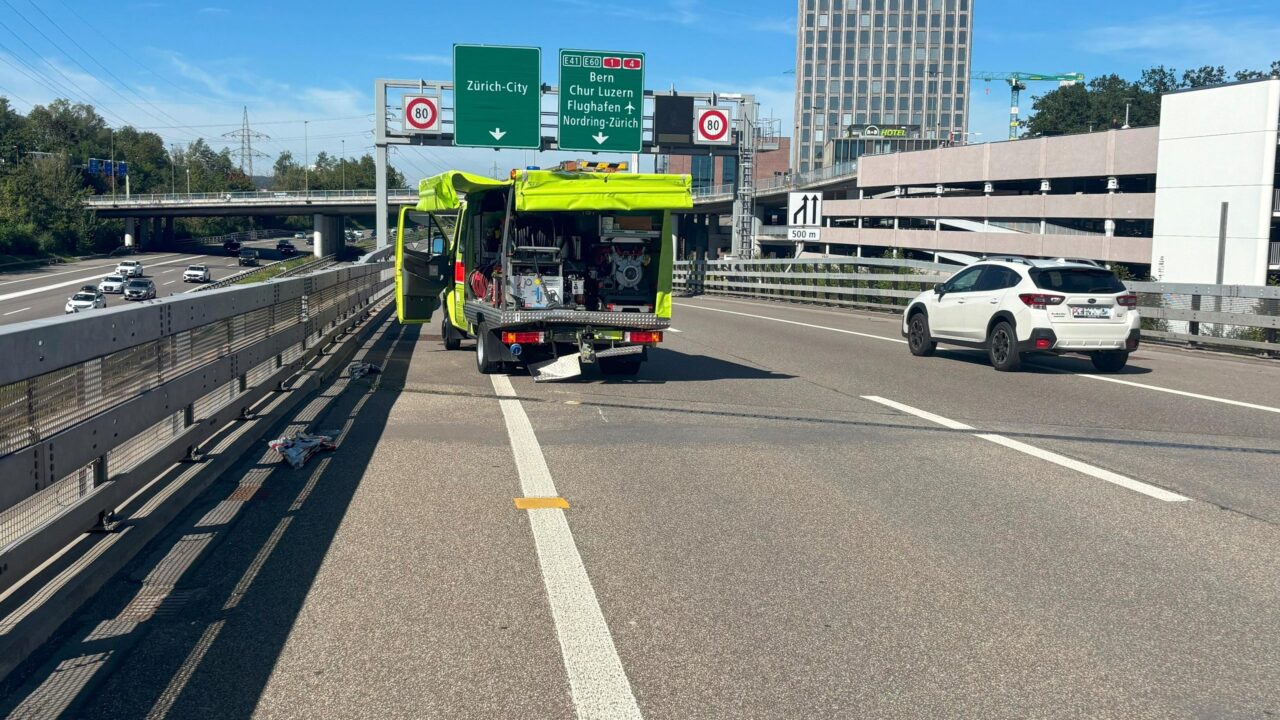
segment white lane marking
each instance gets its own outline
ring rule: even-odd
[[[679,306],[696,309],[742,316],[754,319],[768,320],[788,324],[874,339],[906,344],[907,340],[836,328],[753,314],[681,303],[674,303]]]
[[[110,265],[83,267],[54,273],[44,274],[35,277],[31,277],[0,282],[0,286],[18,283],[27,282],[40,281],[48,278],[61,276],[71,274],[76,274],[87,271],[97,269],[114,269],[118,265],[112,264]],[[156,256],[156,260],[174,256],[174,254]]]
[[[1188,497],[1049,451],[996,434],[974,432],[974,436],[1061,466],[1134,491],[1165,502],[1178,502],[1189,501]],[[879,403],[949,428],[959,430],[973,430],[972,427],[913,407],[877,396],[861,396],[867,400]]]
[[[980,433],[975,436],[1058,465],[1137,492],[1165,502],[1180,502],[1189,501],[1188,497],[1137,480],[1049,451],[1038,448],[997,434]]]
[[[32,309],[29,307],[28,307],[3,313],[4,316],[7,316],[26,311]]]
[[[682,331],[678,329],[672,327],[668,327],[670,328],[667,328],[667,331],[675,333],[681,333]]]
[[[173,284],[177,282],[176,280],[174,281],[170,281],[162,284],[162,286],[165,286]]]
[[[869,396],[861,396],[867,400],[887,406],[905,413],[910,414],[954,430],[975,430],[971,426],[891,400],[878,396]]]
[[[1276,413],[1280,413],[1280,408],[1250,403],[1214,396],[1179,390],[1092,374],[1074,372],[1057,368],[1046,367],[1045,369],[1072,376],[1127,385],[1139,388],[1252,409]],[[905,344],[906,340],[890,337],[851,331],[769,317],[681,303],[674,303],[679,306],[733,314],[759,319],[769,320],[847,334],[901,343]],[[798,310],[804,310],[807,308],[794,308]]]
[[[1190,392],[1124,380],[1116,378],[1090,374],[1081,374],[1077,376],[1098,380],[1126,385],[1155,391],[1162,392],[1242,407],[1276,413],[1280,413],[1280,407],[1272,407]]]
[[[0,302],[12,299],[36,294],[60,288],[84,284],[101,282],[103,275],[99,274],[75,280],[66,281],[58,283],[0,295]],[[190,257],[162,262],[149,263],[153,266],[185,262],[202,256],[188,256]]]
[[[548,508],[527,511],[562,654],[578,719],[587,720],[642,717],[590,580],[577,549],[563,509]],[[557,497],[557,491],[531,424],[508,378],[503,375],[492,375],[491,379],[504,417],[524,497]]]

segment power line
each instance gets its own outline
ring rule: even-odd
[[[339,117],[329,117],[313,119],[309,118],[302,118],[294,120],[261,121],[255,123],[255,126],[272,125],[300,124],[304,122],[316,123],[363,119],[373,117],[373,112],[360,115]],[[237,127],[242,123],[235,122],[187,125],[178,126],[162,125],[137,127],[138,130],[170,129],[179,127],[194,128],[214,128]]]
[[[59,68],[45,59],[45,64],[65,79],[70,86],[76,88],[89,103],[99,108],[105,113],[109,113],[114,116],[125,125],[130,125],[129,121],[107,108],[101,103],[94,100],[92,96],[76,83]],[[1,20],[0,25],[13,36],[36,57],[40,58],[41,54],[37,51],[19,35]],[[17,59],[25,64],[24,60],[11,53]],[[1,46],[6,52],[11,52]]]
[[[134,95],[140,100],[154,109],[162,117],[176,123],[181,123],[181,121],[156,106],[145,98],[120,78],[104,65],[92,54],[87,51],[54,20],[37,5],[32,0],[28,0],[28,3],[69,41],[108,75],[123,87]],[[17,10],[7,0],[3,0],[5,4],[11,8],[16,14]],[[54,42],[41,32],[41,34],[52,44]],[[75,63],[87,72],[89,71],[77,62]],[[28,19],[24,17],[28,24],[34,26]],[[63,53],[70,57],[70,53],[66,53],[64,49]],[[142,108],[131,102],[136,107]],[[119,95],[123,98],[123,94]]]

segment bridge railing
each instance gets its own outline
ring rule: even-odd
[[[170,205],[214,205],[226,203],[267,205],[305,201],[373,201],[377,194],[372,190],[360,189],[353,190],[269,191],[200,193],[133,194],[128,197],[123,196],[95,195],[86,199],[86,204],[91,207],[146,207]],[[388,192],[389,199],[398,202],[417,199],[417,192],[409,189],[395,189]]]
[[[386,297],[393,279],[390,263],[376,263],[195,294],[184,294],[142,304],[0,327],[0,346],[6,347],[6,362],[0,364],[0,594],[75,538],[110,519],[110,512],[176,462],[197,457],[199,445],[281,385]]]
[[[918,261],[877,258],[830,259],[682,261],[675,263],[674,289],[688,295],[705,294],[895,311],[901,312],[915,296],[952,276],[959,267]],[[1126,286],[1137,295],[1143,338],[1245,350],[1280,352],[1277,334],[1280,329],[1280,286],[1207,285],[1127,281]]]

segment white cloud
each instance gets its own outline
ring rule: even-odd
[[[1080,33],[1080,47],[1087,51],[1104,55],[1124,55],[1152,64],[1170,65],[1182,68],[1204,65],[1225,65],[1229,71],[1240,69],[1266,69],[1275,58],[1280,41],[1280,21],[1273,12],[1251,12],[1247,7],[1187,6],[1174,13],[1154,15],[1125,24],[1105,24]]]
[[[767,18],[758,20],[752,24],[751,29],[759,32],[783,34],[794,38],[797,31],[797,21],[795,17],[788,18]]]
[[[225,14],[230,13],[230,9],[223,7],[217,7],[210,6],[206,7],[203,7],[198,10],[198,13],[203,14]]]
[[[452,65],[452,58],[448,56],[436,54],[407,54],[397,56],[400,60],[408,62],[427,64]]]

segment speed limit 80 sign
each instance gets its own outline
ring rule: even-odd
[[[730,129],[730,113],[726,108],[716,107],[705,107],[695,109],[694,144],[709,145],[729,145],[732,141],[732,133]]]
[[[440,123],[439,102],[437,98],[432,96],[403,96],[403,103],[402,130],[407,133],[415,133],[434,134],[440,132]]]

